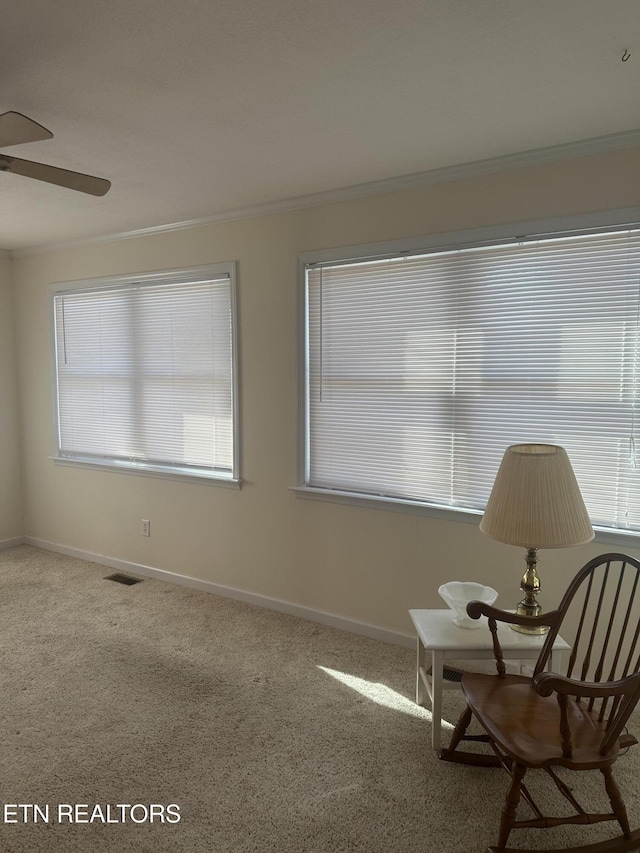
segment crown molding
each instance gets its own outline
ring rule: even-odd
[[[396,177],[368,182],[337,189],[263,203],[223,212],[207,217],[66,242],[55,243],[21,250],[6,251],[8,256],[17,258],[65,249],[78,248],[234,221],[294,211],[300,209],[423,187],[429,185],[558,161],[640,147],[640,129],[546,147],[460,164],[452,165]]]

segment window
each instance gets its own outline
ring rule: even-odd
[[[128,469],[237,480],[236,400],[234,304],[234,265],[227,264],[172,273],[78,283],[54,293],[55,343],[56,354],[58,459],[113,466]]]
[[[640,445],[636,448],[640,418],[640,229],[524,239],[366,259],[308,263],[305,268],[304,486],[318,490],[417,502],[437,507],[482,511],[506,446],[520,442],[549,442],[566,446],[594,525],[640,532]]]

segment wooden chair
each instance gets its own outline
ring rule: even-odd
[[[449,748],[440,752],[441,759],[463,763],[502,765],[512,777],[501,816],[497,846],[488,847],[490,853],[512,850],[506,846],[512,828],[547,828],[565,824],[590,824],[613,820],[618,823],[622,833],[609,840],[566,849],[588,853],[640,850],[640,829],[630,830],[625,806],[611,769],[621,752],[638,742],[624,727],[640,696],[640,655],[638,650],[640,629],[639,561],[622,554],[609,553],[589,561],[572,581],[557,609],[538,617],[520,617],[476,601],[466,607],[472,619],[487,615],[493,638],[497,674],[465,673],[461,682],[468,703],[454,731]],[[550,628],[531,678],[507,674],[497,633],[497,620],[527,626],[544,625]],[[601,813],[585,812],[569,786],[554,772],[554,766],[576,771],[600,770],[612,812]],[[523,782],[528,769],[543,769],[575,812],[569,816],[545,817]],[[565,675],[545,671],[554,640],[559,632],[572,646]],[[457,750],[463,740],[485,740],[496,754],[492,755]],[[516,811],[522,795],[533,811],[533,818],[516,820]],[[473,717],[485,733],[478,735],[465,734]]]

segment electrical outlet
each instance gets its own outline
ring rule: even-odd
[[[146,537],[150,537],[150,520],[146,519],[142,519],[142,535]]]

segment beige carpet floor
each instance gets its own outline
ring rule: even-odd
[[[30,851],[171,851],[229,853],[431,853],[473,853],[494,842],[507,776],[500,771],[440,763],[429,748],[430,714],[414,705],[414,652],[212,595],[152,580],[127,587],[104,579],[110,569],[25,546],[0,551],[1,803],[0,850],[15,853]],[[619,760],[617,775],[636,825],[640,822],[640,748]],[[519,836],[519,845],[542,848],[551,836],[559,847],[588,838],[581,827],[542,832],[533,830]],[[463,704],[459,691],[446,694],[444,718],[454,722]],[[599,774],[584,774],[574,785],[579,792],[593,790],[601,802]],[[179,808],[180,822],[168,823],[170,803]],[[33,805],[41,807],[34,823]]]

